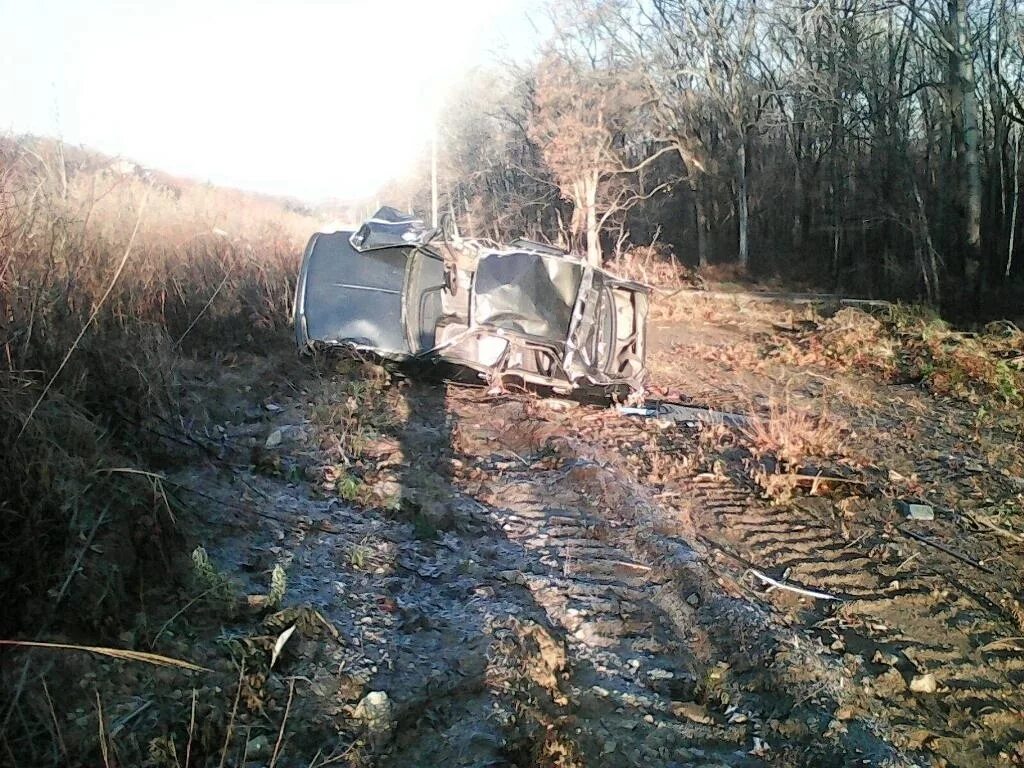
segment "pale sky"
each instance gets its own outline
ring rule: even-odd
[[[143,165],[220,184],[314,200],[368,196],[391,177],[401,174],[429,139],[434,94],[450,86],[468,69],[512,52],[516,59],[533,44],[527,13],[538,6],[536,0],[179,0],[0,0],[0,22],[5,30],[0,59],[0,132],[46,134],[138,161]]]

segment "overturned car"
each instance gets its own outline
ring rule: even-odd
[[[320,346],[353,348],[394,360],[420,359],[446,362],[475,371],[488,381],[520,380],[566,392],[576,388],[638,391],[645,374],[646,328],[650,288],[620,278],[550,246],[521,239],[503,247],[478,241],[444,237],[417,219],[386,207],[356,230],[314,234],[306,248],[296,290],[294,321],[297,344],[303,352]]]

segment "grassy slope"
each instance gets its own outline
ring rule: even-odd
[[[154,478],[140,473],[159,460],[155,435],[176,420],[176,369],[183,357],[260,345],[287,322],[300,246],[314,224],[309,215],[282,201],[149,173],[135,165],[38,139],[0,140],[0,460],[7,469],[0,480],[0,589],[5,597],[2,634],[32,634],[50,626],[78,627],[103,636],[115,633],[135,600],[138,579],[148,566],[165,567],[176,537],[172,510],[166,507]],[[108,540],[109,568],[86,554]]]

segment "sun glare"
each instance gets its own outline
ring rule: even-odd
[[[0,51],[0,68],[18,75],[0,80],[0,130],[55,135],[161,169],[222,184],[316,200],[367,195],[408,167],[430,138],[432,106],[466,69],[484,62],[525,19],[525,4],[511,0],[482,3],[465,0],[381,4],[373,2],[182,2],[173,4],[44,0],[38,3],[0,3],[8,28],[17,29],[13,44]]]

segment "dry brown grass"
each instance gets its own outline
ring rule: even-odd
[[[868,370],[886,381],[917,381],[937,396],[956,398],[975,404],[1015,407],[1024,406],[1024,333],[1010,322],[991,324],[980,332],[968,333],[956,330],[926,310],[896,305],[883,317],[875,317],[849,307],[823,322],[820,329],[791,347],[809,363],[817,356],[832,368]]]
[[[752,419],[741,431],[756,457],[773,456],[783,471],[792,471],[802,467],[807,460],[812,458],[823,459],[841,454],[843,450],[844,436],[848,431],[836,417],[827,414],[816,415],[805,409],[791,405],[786,401],[771,403],[766,414]]]
[[[695,272],[680,262],[668,246],[659,243],[651,245],[632,247],[605,265],[609,270],[622,277],[641,282],[667,291],[686,287],[700,287],[703,283]]]
[[[287,323],[301,240],[312,228],[312,220],[273,200],[152,174],[44,139],[0,140],[0,457],[6,469],[0,478],[0,523],[6,534],[0,546],[0,590],[7,598],[0,627],[5,635],[38,630],[62,613],[47,594],[72,573],[59,595],[76,597],[75,620],[111,633],[131,600],[132,583],[148,561],[164,569],[170,556],[165,545],[174,534],[173,516],[145,476],[102,471],[114,467],[145,465],[156,431],[164,431],[176,415],[176,365],[182,356],[241,346],[259,346],[278,336]],[[106,553],[104,558],[88,552],[77,562],[83,540]]]
[[[158,469],[181,457],[181,382],[178,371],[188,357],[218,358],[231,349],[259,349],[286,339],[294,282],[303,240],[314,227],[313,219],[276,200],[153,174],[47,140],[0,138],[0,459],[5,469],[0,475],[0,593],[4,601],[0,638],[53,641],[96,648],[124,648],[129,659],[137,654],[123,638],[150,632],[146,613],[180,587],[189,589],[187,531],[182,530],[183,513],[164,489]],[[9,693],[0,707],[0,751],[6,764],[43,764],[50,752],[56,765],[69,755],[88,764],[121,763],[111,733],[56,719],[49,697],[39,694],[42,658],[71,678],[96,677],[97,660],[30,649],[5,652],[0,684]],[[141,690],[147,685],[136,671],[125,669],[115,679]],[[75,686],[57,701],[63,713],[80,696]],[[191,757],[195,708],[185,716]],[[151,690],[160,691],[181,682],[164,676]],[[188,657],[192,651],[172,643],[173,656]],[[215,714],[202,722],[220,723]]]

